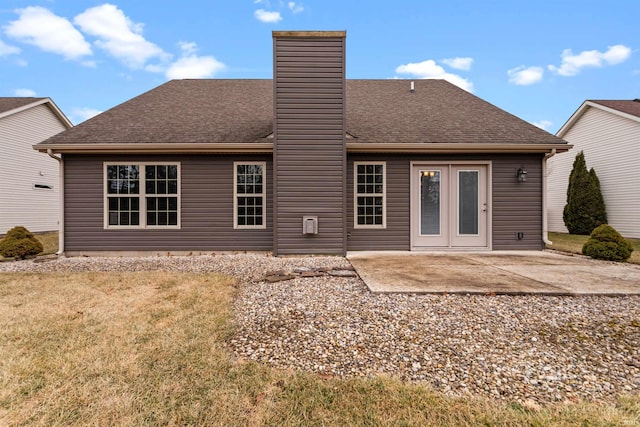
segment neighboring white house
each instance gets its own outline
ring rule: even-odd
[[[569,177],[576,154],[583,150],[588,169],[594,168],[600,181],[603,195],[606,205],[609,224],[624,236],[630,238],[640,238],[640,99],[633,100],[586,100],[556,134],[575,146],[570,152],[559,154],[551,158],[548,162],[547,183],[548,223],[550,231],[567,232],[563,219],[563,209],[566,203],[566,193]]]
[[[53,231],[59,228],[60,195],[59,166],[58,161],[45,154],[35,151],[32,146],[62,131],[72,127],[71,123],[50,98],[6,98],[0,97],[0,169],[2,176],[0,183],[0,235],[4,234],[11,228],[18,225],[23,226],[33,232]]]

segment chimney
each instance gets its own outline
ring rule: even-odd
[[[346,254],[346,165],[345,130],[345,47],[346,31],[273,31],[274,51],[274,179],[274,255],[299,254]]]

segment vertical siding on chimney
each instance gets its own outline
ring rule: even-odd
[[[346,218],[344,210],[346,205],[346,154],[344,137],[345,127],[345,69],[344,65],[345,49],[345,32],[295,32],[291,33],[274,32],[274,187],[274,251],[276,255],[289,254],[344,254],[346,250]],[[302,235],[302,216],[318,216],[319,224],[317,235]]]

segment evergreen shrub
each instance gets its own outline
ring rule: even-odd
[[[628,259],[633,251],[632,245],[610,225],[604,224],[598,227],[591,233],[590,237],[583,246],[582,253],[593,258],[612,261],[624,261]]]
[[[6,258],[13,258],[19,260],[34,256],[42,252],[43,250],[43,245],[31,232],[24,227],[20,226],[10,229],[0,243],[0,255]]]
[[[563,215],[563,220],[570,234],[588,235],[598,226],[607,222],[606,206],[601,192],[599,180],[594,169],[588,171],[582,150],[576,157],[570,176],[567,191],[567,203],[564,208]]]

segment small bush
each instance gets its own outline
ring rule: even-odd
[[[24,227],[18,226],[8,231],[4,238],[0,242],[0,255],[6,258],[22,259],[39,254],[43,251],[43,246],[33,234]]]
[[[612,227],[606,224],[603,224],[594,229],[586,243],[583,246],[582,253],[593,258],[614,261],[624,261],[628,259],[633,251],[631,243],[625,239]]]

